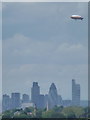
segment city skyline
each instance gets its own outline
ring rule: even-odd
[[[49,93],[50,87],[52,84],[55,84],[55,86],[57,90],[58,95],[64,96],[61,94],[63,93],[59,93],[58,89],[55,83],[51,83],[49,86],[48,91],[47,93],[42,93],[41,89],[42,85],[41,87],[40,84],[39,85],[38,82],[36,81],[35,80],[32,84],[33,87],[33,83],[37,83],[37,86],[38,85],[40,86],[38,86],[39,88],[38,94],[42,94],[47,95]],[[32,100],[32,96],[31,91],[32,93],[32,87],[30,87],[30,92],[28,93],[21,93],[18,91],[12,91],[10,94],[6,93],[2,94],[5,95],[9,95],[11,98],[11,93],[20,93],[21,94],[20,97],[21,99],[23,95],[28,95],[31,102]],[[76,85],[79,85],[80,87],[80,84],[76,84],[76,80],[74,79],[72,79],[71,82],[72,87],[71,94],[71,99],[66,99],[68,100],[72,100],[73,98],[72,99],[73,94],[73,92],[72,94],[73,88],[72,81],[74,80]],[[81,93],[81,88],[80,90],[80,95]],[[35,94],[37,92],[36,90]],[[82,98],[82,100],[83,100],[83,99]],[[87,100],[88,100],[88,99],[87,98]]]
[[[40,87],[42,86],[39,86],[38,82],[33,82],[31,90],[31,99],[30,96],[27,94],[23,94],[21,97],[21,94],[16,92],[15,93],[11,93],[11,96],[10,96],[6,94],[3,95],[2,104],[2,109],[3,111],[11,109],[22,108],[23,104],[25,103],[27,107],[28,104],[28,108],[31,103],[34,106],[32,107],[36,106],[36,108],[41,109],[47,108],[48,105],[48,109],[51,109],[55,107],[56,106],[78,106],[82,105],[79,103],[81,103],[80,94],[80,86],[78,83],[77,85],[74,79],[72,79],[72,100],[65,100],[63,99],[61,94],[58,94],[57,88],[55,84],[56,83],[51,83],[50,87],[49,88],[49,92],[45,94],[41,94]],[[24,106],[25,108],[25,105]]]
[[[3,93],[3,96],[5,94],[11,96],[11,93],[20,93],[22,95],[27,94],[25,95],[29,95],[30,99],[31,99],[32,94],[31,96],[32,87],[33,86],[31,86],[28,92],[23,92],[23,93],[19,91],[13,90],[15,91],[10,92],[9,94],[7,93]],[[43,93],[42,91],[43,89],[42,86],[39,86],[40,88],[40,94],[45,94],[44,95],[49,93],[49,89],[51,84],[50,84],[48,89],[47,90],[46,94],[45,92]],[[64,98],[64,100],[72,100],[72,89],[73,89],[71,86],[71,94],[71,98],[67,97],[68,98]],[[62,93],[58,91],[59,90],[56,84],[55,84],[57,88],[58,93],[59,94],[62,96],[64,95]],[[73,80],[77,82],[77,80],[73,79],[71,81],[71,85],[72,86],[72,82]],[[80,95],[81,93],[82,95],[82,90],[80,86]],[[88,99],[80,99],[83,100],[88,100]],[[77,85],[81,86],[82,85],[76,84]],[[39,83],[37,81],[34,82]],[[81,94],[80,96],[80,98],[81,98]],[[55,83],[54,81],[53,83]],[[38,84],[40,85],[40,83]],[[33,83],[33,82],[32,81],[32,83]],[[42,88],[42,89],[41,89],[41,88]]]

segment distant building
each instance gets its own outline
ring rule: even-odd
[[[3,95],[2,104],[2,111],[5,111],[10,109],[11,105],[11,100],[9,96],[10,95],[5,95],[7,94]]]
[[[54,83],[52,83],[49,90],[48,101],[48,105],[50,109],[54,107],[56,105],[58,105],[58,98],[57,89]]]
[[[25,94],[23,94],[22,98],[22,102],[25,103],[29,103],[30,102],[29,99],[29,95]]]
[[[33,82],[33,85],[31,89],[31,102],[33,102],[37,107],[38,109],[39,105],[39,101],[40,91],[40,87],[38,86],[38,82]]]
[[[41,95],[40,93],[39,98],[38,108],[42,109],[45,108],[45,99],[44,95]]]
[[[88,107],[89,106],[88,101],[89,100],[81,100],[80,102],[80,106],[84,107]]]
[[[63,105],[63,103],[61,95],[58,95],[58,105],[61,106]]]
[[[46,111],[48,111],[49,110],[48,101],[47,102],[46,107]]]
[[[21,107],[24,111],[24,109],[30,107],[34,107],[34,104],[32,103],[22,103]]]
[[[20,95],[20,93],[12,93],[11,96],[11,105],[12,109],[19,108],[20,108],[21,104]]]
[[[48,95],[47,93],[44,97],[44,107],[46,108],[47,107],[48,99]]]
[[[72,79],[72,105],[75,106],[80,106],[80,85],[75,83],[75,81],[76,80]]]
[[[62,102],[64,107],[67,107],[73,105],[71,103],[73,102],[70,100],[63,100]]]

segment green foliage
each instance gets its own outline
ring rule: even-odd
[[[56,112],[61,112],[63,110],[63,106],[56,106],[52,109]]]
[[[85,113],[84,113],[83,117],[87,117],[90,118],[90,107],[85,107],[87,108],[84,108]]]
[[[83,118],[87,117],[88,108],[90,110],[90,108],[75,107],[70,106],[72,107],[55,106],[53,109],[47,111],[45,107],[45,109],[38,109],[35,111],[33,107],[26,108],[25,110],[19,109],[9,110],[4,112],[3,114],[3,118],[80,118],[81,116],[81,118],[85,117]],[[90,116],[90,111],[89,113]]]
[[[42,110],[37,110],[36,114],[36,118],[42,118]]]
[[[34,108],[32,107],[26,107],[24,111],[26,112],[30,112],[34,111]]]
[[[2,118],[12,118],[13,114],[13,112],[8,110],[7,111],[6,110],[2,116]]]
[[[31,118],[31,116],[30,115],[22,114],[22,113],[19,115],[14,115],[13,118]]]
[[[58,112],[55,112],[56,107],[54,110],[50,110],[42,113],[42,117],[45,118],[65,118],[65,117],[62,113]],[[58,110],[58,109],[57,108],[57,110]]]
[[[51,110],[47,111],[42,113],[42,118],[51,118],[53,114],[53,111]]]
[[[76,118],[74,117],[78,118],[82,115],[84,114],[84,109],[81,107],[67,107],[63,109],[62,113],[67,117],[72,118]]]

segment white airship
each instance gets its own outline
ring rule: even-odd
[[[83,20],[83,17],[79,15],[72,15],[71,18],[77,20]]]

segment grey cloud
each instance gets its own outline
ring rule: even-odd
[[[20,63],[20,61],[25,64],[30,63],[38,63],[38,62],[46,64],[45,63],[51,64],[50,63],[56,64],[54,63],[65,64],[77,64],[78,61],[78,64],[83,63],[87,63],[88,55],[88,50],[87,46],[84,45],[79,43],[77,44],[63,43],[65,42],[61,43],[54,41],[35,41],[29,38],[22,35],[15,35],[14,37],[7,40],[3,41],[3,63],[12,63],[16,64]],[[9,60],[11,59],[12,61]]]

